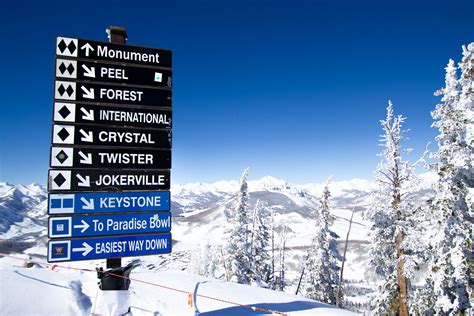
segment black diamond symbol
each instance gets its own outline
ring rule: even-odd
[[[66,69],[66,67],[63,62],[62,62],[60,66],[59,65],[59,69],[61,73],[61,74],[65,74],[64,73]]]
[[[58,112],[64,119],[68,117],[71,113],[69,109],[68,110],[67,106],[63,106]]]
[[[66,161],[68,157],[66,153],[62,150],[56,155],[57,160],[61,163],[61,164],[65,162],[63,161]]]
[[[64,51],[67,47],[67,46],[64,41],[65,40],[61,40],[59,44],[58,45],[59,50],[60,48],[61,53],[65,52]]]
[[[74,41],[71,40],[71,41],[68,46],[68,48],[71,54],[73,54],[74,53],[76,49],[76,44],[75,46]]]
[[[67,93],[70,97],[74,92],[74,90],[70,84],[66,90]]]
[[[57,187],[61,187],[64,183],[66,180],[62,174],[60,173],[52,180],[59,186]]]
[[[62,96],[66,90],[62,84],[61,84],[59,88],[58,87],[58,91],[60,94]]]
[[[72,66],[72,62],[67,68],[67,69],[70,74],[74,74],[73,73],[75,69],[73,65]]]
[[[62,128],[60,132],[57,135],[62,139],[60,140],[65,141],[65,139],[67,139],[70,135],[68,131],[67,132],[66,128]]]

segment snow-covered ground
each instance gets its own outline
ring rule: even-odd
[[[291,315],[353,315],[353,313],[336,308],[332,306],[285,293],[211,279],[178,271],[151,271],[144,267],[138,267],[132,273],[133,279],[130,288],[130,304],[133,315],[254,315],[269,315],[268,310]],[[104,307],[98,303],[105,301],[97,285],[96,273],[65,269],[57,267],[53,270],[38,266],[26,269],[19,260],[8,258],[0,259],[1,273],[0,291],[1,295],[0,314],[5,315],[83,315],[97,314],[104,311]],[[188,304],[189,294],[194,299],[192,304]],[[146,284],[137,280],[145,280]]]

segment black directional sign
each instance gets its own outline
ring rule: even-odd
[[[144,149],[89,147],[52,147],[51,151],[50,166],[54,168],[96,168],[153,169],[171,169],[171,150]]]
[[[53,125],[52,143],[58,145],[97,145],[127,147],[154,148],[168,149],[171,148],[171,131],[167,130],[147,129],[131,129],[123,127],[112,127],[89,125]]]
[[[56,262],[171,253],[171,213],[160,213],[170,210],[170,179],[172,135],[172,59],[170,50],[148,48],[64,37],[58,37],[56,41],[56,52],[52,141],[48,179],[48,191],[49,237],[53,239],[48,244],[48,262]],[[109,31],[113,42],[116,38],[121,30],[111,27]]]
[[[128,66],[120,64],[112,64],[93,62],[80,61],[64,59],[56,59],[56,77],[61,80],[64,79],[70,79],[78,81],[82,81],[119,83],[132,85],[149,86],[156,87],[171,88],[172,84],[172,75],[171,70],[151,68],[146,68],[142,66]]]
[[[78,123],[95,124],[111,126],[146,127],[151,128],[170,129],[172,125],[172,114],[171,110],[167,110],[147,108],[133,108],[129,107],[93,105],[81,103],[74,103],[54,102],[54,108],[53,121],[59,123]]]
[[[87,40],[63,37],[57,37],[56,48],[56,52],[57,56],[61,56],[84,59],[106,61],[111,61],[123,63],[138,64],[159,67],[171,68],[172,63],[171,50],[166,50],[133,46],[111,43],[107,43]]]
[[[56,80],[55,85],[55,99],[63,101],[76,101],[100,103],[119,104],[127,104],[154,107],[171,107],[171,90],[167,89],[155,88],[133,87],[129,86],[117,85],[82,83]]]
[[[71,192],[88,191],[94,192],[99,191],[111,191],[134,190],[140,191],[151,190],[169,190],[170,186],[170,170],[127,170],[88,169],[80,170],[57,170],[53,169],[49,171],[48,191],[53,192],[62,192],[67,191]]]

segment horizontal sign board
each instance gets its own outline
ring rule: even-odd
[[[133,85],[157,87],[172,88],[172,74],[171,70],[164,70],[132,66],[118,65],[94,62],[90,62],[62,59],[56,59],[56,77],[60,79],[71,79],[77,81],[106,82]]]
[[[52,215],[71,214],[110,213],[127,212],[145,212],[166,211],[170,211],[170,192],[166,191],[157,191],[149,192],[144,191],[140,192],[105,192],[83,193],[61,194],[49,194],[48,199],[48,214]]]
[[[172,64],[172,54],[170,50],[149,48],[111,43],[100,42],[89,40],[79,39],[64,37],[57,37],[56,46],[56,55],[66,57],[87,59],[91,60],[110,61],[129,64],[137,64],[150,66],[171,68]]]
[[[54,168],[112,168],[145,169],[171,169],[171,150],[140,149],[124,148],[108,148],[86,147],[51,147],[50,166]]]
[[[171,107],[172,101],[172,92],[168,89],[137,87],[118,85],[103,84],[87,83],[79,83],[68,81],[55,80],[55,91],[54,96],[56,100],[65,101],[70,101],[89,102],[107,104],[121,104],[136,105],[152,107]]]
[[[72,103],[55,102],[54,106],[53,121],[59,123],[80,123],[106,125],[109,126],[113,125],[120,126],[170,129],[172,124],[172,113],[170,109],[166,110],[147,108],[135,108],[115,106],[107,106]]]
[[[171,212],[162,212],[160,213],[122,214],[87,216],[49,217],[48,233],[50,238],[81,237],[96,236],[119,235],[171,232]]]
[[[53,125],[52,144],[61,145],[98,145],[120,147],[158,148],[167,149],[171,148],[171,130],[134,129],[115,127],[107,127],[88,125],[75,125]]]
[[[152,190],[169,190],[170,186],[170,170],[118,170],[96,169],[83,169],[81,170],[49,170],[48,191],[52,192],[71,191],[106,191],[137,190],[149,191]]]
[[[68,240],[53,240],[48,242],[48,262],[58,262],[84,260],[105,259],[110,258],[136,256],[163,254],[171,253],[171,233],[164,233],[162,234],[104,237],[84,238]]]

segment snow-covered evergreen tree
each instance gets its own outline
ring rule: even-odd
[[[473,72],[473,60],[474,42],[467,47],[463,47],[463,58],[460,64],[461,78],[457,80],[457,70],[453,60],[450,60],[446,68],[446,74],[445,87],[436,94],[443,95],[442,101],[431,114],[435,120],[433,126],[439,129],[439,134],[436,138],[438,145],[438,151],[434,154],[438,161],[436,168],[439,176],[439,180],[435,188],[436,194],[432,204],[433,215],[436,220],[435,226],[438,232],[433,242],[433,258],[430,264],[430,274],[429,279],[433,288],[433,305],[428,307],[433,308],[436,314],[445,315],[455,315],[468,313],[472,306],[471,300],[473,281],[470,277],[473,257],[472,247],[473,211],[473,205],[469,198],[469,192],[474,186],[474,173],[472,164],[474,143],[473,136],[473,102],[472,98]]]
[[[305,285],[305,296],[312,299],[332,304],[336,304],[337,288],[339,284],[339,261],[342,260],[336,246],[336,241],[337,235],[329,229],[330,189],[329,191],[330,180],[328,180],[325,185],[320,205],[318,208],[317,221],[315,235],[309,250],[305,264],[304,287]]]
[[[276,275],[275,262],[276,258],[275,253],[275,226],[276,228],[275,221],[275,212],[273,208],[271,208],[270,211],[270,245],[271,249],[270,258],[270,269],[269,286],[272,290],[276,288],[275,283],[277,277]]]
[[[270,237],[269,230],[262,215],[262,204],[259,199],[255,204],[252,219],[251,238],[252,270],[254,273],[254,282],[261,287],[268,287],[268,283],[270,280],[271,268],[269,263],[270,261],[270,257],[268,252],[269,240]]]
[[[286,243],[288,239],[288,227],[284,226],[280,234],[279,251],[279,266],[278,275],[274,276],[274,281],[272,285],[272,289],[276,289],[282,291],[284,291],[287,285],[287,282],[285,277],[286,271]]]
[[[191,257],[188,269],[189,272],[194,274],[206,276],[207,270],[208,253],[206,249],[208,245],[204,246],[199,245],[198,248],[193,251]]]
[[[406,118],[399,116],[394,117],[392,104],[389,100],[386,119],[380,121],[384,132],[380,140],[383,150],[379,155],[382,159],[376,170],[376,180],[378,184],[378,188],[374,195],[374,202],[369,210],[369,216],[372,222],[370,235],[371,239],[370,263],[381,280],[378,289],[378,298],[373,302],[372,313],[376,315],[408,315],[408,282],[405,267],[410,251],[406,237],[413,228],[407,216],[412,213],[413,206],[405,195],[412,190],[414,177],[413,170],[413,165],[403,159],[402,155],[410,150],[402,148],[402,142],[405,138],[402,125]]]
[[[240,188],[237,199],[238,205],[230,218],[232,226],[228,243],[226,248],[227,266],[230,280],[234,282],[245,284],[250,284],[254,276],[251,266],[252,260],[251,256],[250,241],[249,219],[248,215],[249,205],[249,198],[247,181],[248,169],[245,169],[240,180]]]
[[[189,266],[188,268],[189,272],[200,275],[215,278],[222,278],[224,275],[223,267],[219,266],[220,258],[219,248],[215,246],[210,245],[209,242],[204,245],[198,247],[192,254]]]

